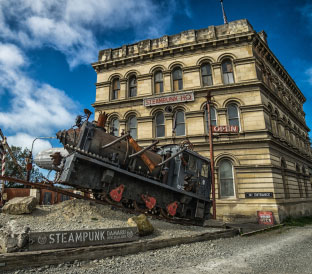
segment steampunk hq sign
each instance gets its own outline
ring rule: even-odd
[[[182,93],[168,95],[160,96],[161,97],[145,98],[143,100],[143,105],[146,106],[152,106],[169,104],[186,102],[190,101],[194,101],[194,93],[192,92],[183,92],[185,93],[180,92]]]
[[[62,231],[44,232],[31,232],[29,236],[29,250],[32,251],[39,250],[60,249],[76,247],[90,246],[110,244],[116,243],[127,242],[138,240],[138,235],[136,227],[127,227],[125,228],[102,229],[88,230]]]

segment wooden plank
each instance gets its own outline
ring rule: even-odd
[[[66,248],[79,247],[101,245],[126,242],[135,241],[139,239],[138,232],[136,227],[126,227],[122,228],[101,229],[87,230],[62,231],[42,232],[30,232],[29,239],[29,244],[28,249],[31,251],[39,250],[62,249]]]
[[[0,254],[0,272],[6,270],[24,269],[28,267],[36,267],[44,265],[60,264],[61,263],[72,262],[76,260],[90,260],[99,259],[112,256],[122,256],[150,250],[168,247],[182,244],[186,244],[201,241],[211,240],[221,238],[227,238],[232,237],[238,234],[238,229],[229,229],[224,231],[199,233],[189,236],[184,236],[173,238],[152,239],[133,242],[112,244],[101,246],[94,246],[74,248],[50,250],[38,251],[33,251],[14,253]]]

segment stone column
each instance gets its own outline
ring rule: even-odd
[[[125,79],[120,79],[120,95],[119,99],[125,99],[127,96],[127,80]]]
[[[172,91],[171,86],[171,71],[163,71],[163,81],[164,89],[164,93],[167,93]]]
[[[221,67],[221,63],[217,62],[219,63],[212,63],[212,71],[213,81],[214,85],[219,85],[223,84],[222,78]]]

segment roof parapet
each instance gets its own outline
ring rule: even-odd
[[[228,36],[234,36],[238,34],[242,34],[255,31],[246,18],[240,20],[232,21],[227,24],[216,26],[210,26],[207,28],[196,30],[189,30],[176,34],[170,36],[166,35],[156,39],[151,39],[143,40],[133,44],[129,45],[123,45],[122,47],[113,49],[107,49],[99,51],[98,62],[106,62],[148,53],[165,49],[170,48],[178,47],[183,45],[194,44],[201,42],[216,40],[224,38]]]

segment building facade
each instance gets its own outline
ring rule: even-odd
[[[298,216],[312,214],[312,183],[311,179],[312,161],[311,147],[303,107],[305,98],[293,80],[268,47],[265,32],[257,33],[247,20],[240,20],[219,26],[211,26],[205,29],[184,31],[178,34],[140,42],[115,49],[100,50],[97,62],[92,64],[97,74],[95,110],[96,120],[100,110],[109,113],[109,131],[116,136],[128,130],[141,146],[146,146],[157,138],[161,144],[178,144],[187,139],[193,144],[194,150],[209,158],[209,143],[207,121],[206,100],[207,90],[213,97],[213,105],[211,113],[211,122],[220,132],[214,134],[214,146],[217,210],[217,217],[225,219],[240,218],[256,218],[258,211],[273,211],[277,223],[288,216]],[[222,126],[235,126],[239,129],[238,133],[223,132]]]

